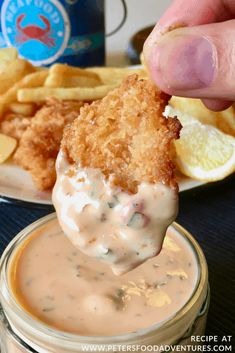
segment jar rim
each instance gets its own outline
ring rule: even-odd
[[[18,318],[20,319],[34,331],[43,335],[50,335],[50,338],[61,339],[61,337],[69,342],[87,344],[85,343],[94,344],[108,344],[112,339],[112,342],[124,342],[132,340],[138,337],[144,338],[146,335],[155,334],[161,330],[171,327],[177,323],[197,300],[200,296],[207,281],[208,276],[208,272],[206,260],[202,250],[198,243],[188,231],[176,222],[173,222],[171,226],[182,236],[186,239],[194,254],[198,268],[197,280],[193,291],[190,297],[180,309],[169,318],[158,323],[145,328],[140,329],[134,332],[110,336],[89,336],[74,334],[56,329],[36,319],[21,307],[17,300],[11,294],[10,287],[7,274],[9,262],[12,254],[19,245],[34,231],[47,223],[56,219],[56,213],[52,213],[39,219],[28,226],[15,236],[4,251],[0,260],[0,285],[3,280],[4,290],[0,292],[0,304],[4,302],[9,302]]]

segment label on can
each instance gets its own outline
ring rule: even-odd
[[[21,56],[25,57],[35,65],[49,64],[57,60],[63,53],[67,46],[70,36],[70,21],[63,5],[57,0],[4,0],[1,11],[1,16],[2,34],[8,46],[13,46],[17,48]]]
[[[21,57],[25,58],[36,66],[47,65],[57,62],[62,62],[77,66],[86,66],[103,65],[105,56],[104,5],[104,0],[0,0],[1,23],[0,24],[0,47],[12,46],[16,47]]]

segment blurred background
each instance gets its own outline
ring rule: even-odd
[[[121,29],[116,33],[106,39],[106,64],[112,66],[123,66],[128,64],[127,53],[128,44],[132,36],[137,32],[145,27],[147,27],[156,23],[172,1],[173,0],[147,0],[143,1],[137,0],[126,0],[127,10],[127,20]],[[106,0],[106,33],[111,32],[116,27],[117,27],[121,20],[123,15],[123,6],[121,0]]]

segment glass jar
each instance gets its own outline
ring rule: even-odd
[[[191,336],[200,335],[204,335],[209,302],[208,272],[206,261],[202,251],[198,244],[190,234],[183,228],[175,222],[172,226],[178,233],[188,241],[194,253],[197,260],[198,270],[198,280],[195,288],[188,302],[172,317],[164,322],[136,332],[115,336],[92,337],[81,336],[59,331],[38,321],[28,314],[19,304],[14,297],[11,291],[8,279],[10,261],[17,250],[31,233],[33,231],[40,229],[50,222],[54,221],[56,216],[54,213],[35,222],[26,228],[16,236],[8,246],[2,256],[0,267],[0,298],[1,302],[0,315],[0,341],[1,353],[22,353],[26,352],[51,353],[93,352],[108,351],[116,352],[121,351],[132,351],[136,352],[151,351],[164,351],[171,352],[171,345],[192,345]],[[189,348],[186,352],[190,352]]]

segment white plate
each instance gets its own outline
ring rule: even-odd
[[[11,162],[0,165],[0,197],[7,197],[12,199],[34,203],[39,204],[50,205],[52,204],[51,197],[51,192],[41,192],[36,189],[32,181],[30,174],[25,171],[21,168],[15,165]],[[183,176],[179,178],[179,183],[180,191],[183,191],[194,188],[201,185],[206,183],[200,182]]]
[[[51,192],[41,192],[36,189],[31,178],[30,174],[19,167],[10,162],[0,165],[0,196],[11,198],[17,200],[25,201],[40,204],[45,204],[52,205],[51,198]]]

